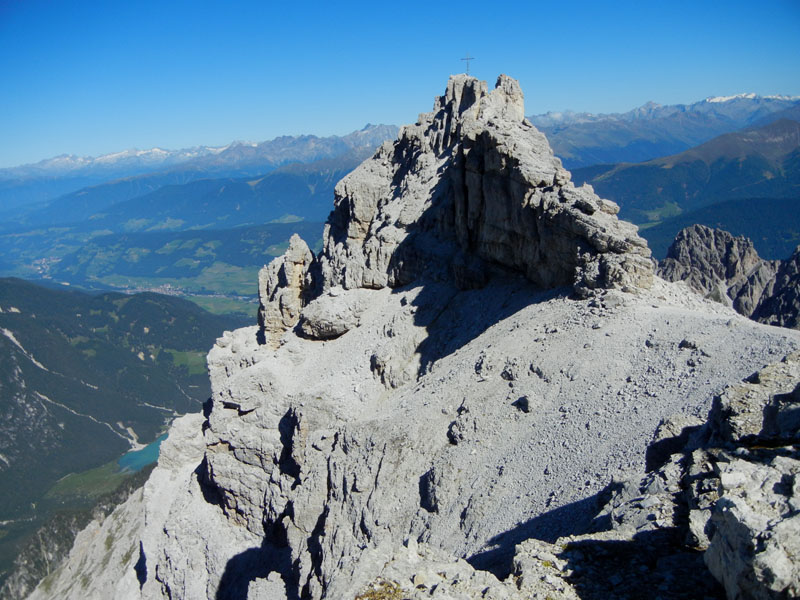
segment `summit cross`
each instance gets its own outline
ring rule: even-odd
[[[471,57],[467,52],[467,56],[463,58],[461,58],[462,61],[466,61],[466,74],[469,75],[469,73],[470,61],[475,59],[475,57]]]

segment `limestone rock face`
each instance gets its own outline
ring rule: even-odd
[[[800,247],[785,261],[767,261],[759,257],[751,241],[743,237],[735,237],[727,232],[700,225],[694,225],[681,231],[670,248],[667,256],[659,265],[658,274],[669,281],[684,281],[694,290],[706,297],[732,307],[738,312],[759,322],[791,328],[800,328]]]
[[[589,500],[616,477],[645,463],[645,443],[660,419],[678,411],[689,415],[707,410],[711,395],[735,374],[739,379],[773,353],[792,349],[800,339],[785,330],[771,331],[660,279],[639,295],[610,293],[578,301],[544,292],[519,277],[491,281],[481,289],[459,290],[451,281],[399,288],[334,290],[330,299],[349,298],[358,306],[358,324],[337,337],[320,341],[299,331],[286,333],[279,348],[259,344],[256,327],[226,334],[208,356],[214,399],[204,432],[206,450],[201,472],[225,527],[214,531],[215,543],[236,548],[241,538],[255,541],[243,554],[257,561],[276,560],[273,574],[252,570],[243,575],[254,590],[276,585],[276,576],[290,589],[314,598],[356,597],[374,583],[395,582],[405,594],[422,593],[403,576],[428,578],[426,568],[411,569],[395,555],[409,539],[453,558],[470,558],[471,568],[463,573],[464,591],[485,583],[495,554],[503,558],[498,573],[527,572],[527,582],[567,594],[573,583],[563,583],[538,546],[521,553],[518,568],[512,565],[516,545],[531,537],[553,539],[591,522],[595,504]],[[187,575],[171,553],[181,553],[179,540],[201,536],[199,524],[173,524],[175,543],[158,561],[158,575],[176,599]],[[652,526],[647,506],[626,521],[631,531]],[[673,513],[667,500],[657,523],[672,524]],[[670,496],[681,486],[670,484],[662,492]],[[554,513],[538,521],[533,516]]]
[[[361,314],[365,308],[364,296],[361,290],[345,290],[337,287],[329,289],[325,294],[319,296],[303,309],[300,329],[307,336],[317,339],[332,339],[338,337],[353,328],[359,325]]]
[[[493,265],[521,272],[536,284],[547,288],[573,284],[580,291],[596,288],[636,289],[649,287],[652,276],[648,249],[634,226],[616,219],[617,205],[597,197],[589,187],[575,188],[542,134],[524,119],[523,95],[516,81],[501,75],[494,90],[488,93],[485,82],[463,75],[450,77],[445,95],[436,100],[432,113],[422,114],[416,124],[402,128],[398,141],[383,144],[372,159],[364,163],[337,185],[333,210],[325,234],[325,247],[319,260],[322,287],[366,288],[397,287],[419,279],[423,274],[443,280],[455,279],[463,288],[483,285]]]
[[[798,247],[788,259],[781,262],[772,284],[770,294],[762,300],[753,315],[754,319],[764,323],[797,329],[800,328],[800,247]]]
[[[516,81],[501,74],[495,89],[489,93],[486,83],[462,74],[450,78],[445,95],[436,100],[432,113],[421,114],[417,123],[403,128],[396,142],[383,144],[374,155],[336,185],[333,211],[324,230],[322,254],[314,260],[304,243],[294,237],[285,255],[273,261],[259,276],[260,322],[266,339],[275,344],[283,332],[297,324],[302,306],[333,288],[365,289],[396,288],[422,279],[454,283],[462,289],[481,287],[496,270],[518,271],[543,289],[570,285],[582,296],[594,289],[640,290],[651,287],[653,272],[649,250],[633,225],[617,219],[618,205],[596,196],[590,186],[575,188],[545,139],[524,117],[524,97]],[[301,327],[306,335],[323,339],[335,337],[355,325],[352,316],[339,312],[347,322],[334,323],[331,303],[328,299],[310,310]]]
[[[759,257],[751,241],[742,236],[736,237],[727,232],[700,225],[694,225],[681,230],[668,251],[667,256],[660,265],[659,275],[670,281],[686,281],[688,285],[702,295],[732,307],[742,314],[750,317],[765,293],[769,295],[771,281],[777,270],[777,262],[765,261]]]
[[[283,333],[297,324],[304,301],[307,271],[314,257],[307,245],[298,235],[294,234],[284,255],[275,259],[261,270],[258,277],[258,288],[260,304],[258,315],[260,325],[270,343],[275,344]]]

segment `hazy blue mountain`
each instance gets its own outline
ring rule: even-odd
[[[787,119],[795,121],[800,121],[800,101],[787,108],[770,114],[753,122],[752,127],[755,128],[763,126],[782,119]]]
[[[224,148],[201,147],[174,151],[167,151],[155,148],[147,151],[130,150],[97,157],[80,157],[72,155],[64,155],[27,165],[16,167],[0,169],[0,204],[3,208],[0,218],[5,219],[15,218],[19,210],[26,207],[36,207],[58,197],[78,190],[114,180],[161,172],[209,153],[220,153]],[[174,182],[187,180],[187,176],[174,175],[167,181]]]
[[[134,197],[168,184],[177,184],[210,177],[248,177],[264,174],[277,167],[295,162],[310,162],[351,153],[371,152],[385,140],[395,138],[399,129],[391,125],[368,125],[362,129],[343,136],[318,137],[313,135],[284,136],[260,143],[235,142],[223,147],[199,147],[174,151],[155,148],[147,151],[130,150],[97,157],[61,156],[34,164],[0,170],[0,219],[14,219],[27,212],[21,209],[48,201],[73,192],[90,197],[84,200],[88,205],[103,206]],[[97,190],[90,187],[109,182],[118,182],[111,188]],[[50,223],[44,210],[33,221],[39,223]],[[98,198],[98,192],[110,194],[106,199]],[[52,210],[58,212],[58,204]]]
[[[638,223],[653,222],[726,200],[751,197],[800,198],[800,122],[782,119],[764,126],[723,135],[685,152],[641,163],[597,166],[572,171],[575,183],[589,182],[599,194],[620,204],[622,217]]]
[[[332,207],[334,187],[338,181],[358,165],[367,155],[363,152],[352,152],[335,158],[319,160],[310,164],[293,164],[278,168],[264,175],[245,178],[203,179],[180,185],[167,185],[147,194],[92,211],[85,210],[80,198],[71,198],[72,203],[62,211],[87,221],[82,228],[105,229],[113,231],[180,230],[192,228],[220,228],[258,224],[289,218],[317,221],[324,221]]]
[[[22,213],[16,212],[7,216],[6,223],[0,224],[0,230],[18,230],[22,227],[33,227],[45,225],[72,223],[84,220],[96,212],[110,205],[152,192],[166,185],[177,185],[193,181],[198,173],[193,174],[177,171],[173,172],[149,174],[100,183],[71,192],[45,203],[40,203],[30,207]]]
[[[677,153],[707,141],[719,135],[751,126],[762,126],[781,118],[793,118],[791,114],[800,107],[800,98],[780,96],[762,97],[751,94],[742,94],[735,96],[710,98],[687,105],[662,105],[651,102],[625,113],[607,114],[576,113],[568,111],[527,117],[546,134],[557,156],[561,157],[566,167],[572,169],[603,163],[639,162]]]
[[[98,184],[106,179],[102,177],[41,177],[30,179],[0,179],[0,222],[17,218],[20,212],[24,213],[44,206],[47,200],[66,194],[78,189]]]
[[[332,207],[334,185],[365,158],[365,154],[352,152],[345,155],[308,164],[293,164],[278,168],[264,175],[244,178],[201,179],[181,184],[162,185],[150,192],[145,185],[142,195],[127,199],[133,185],[146,184],[151,177],[113,182],[62,197],[52,203],[48,208],[29,216],[24,223],[27,229],[49,225],[63,224],[84,231],[115,231],[178,230],[193,228],[222,228],[263,223],[289,217],[319,221],[324,221]]]

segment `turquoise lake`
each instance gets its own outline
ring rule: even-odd
[[[118,465],[120,469],[135,472],[157,461],[161,444],[167,437],[166,433],[140,450],[128,452],[118,460]]]

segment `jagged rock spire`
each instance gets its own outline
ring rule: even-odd
[[[596,288],[617,288],[627,291],[650,287],[653,273],[649,249],[632,224],[617,220],[618,205],[596,196],[590,186],[575,187],[543,135],[524,118],[524,97],[517,81],[502,74],[490,93],[485,82],[464,74],[451,76],[444,96],[436,99],[432,113],[421,114],[417,123],[403,128],[396,142],[387,143],[336,186],[334,206],[324,232],[323,251],[309,268],[306,293],[310,299],[338,286],[346,289],[396,287],[424,278],[452,282],[461,287],[480,287],[497,269],[519,272],[541,287],[572,286],[581,296]]]

